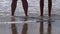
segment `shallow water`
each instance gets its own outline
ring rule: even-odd
[[[52,16],[50,19],[46,16],[42,17],[44,18],[42,19],[39,17],[27,17],[27,18],[24,16],[16,16],[12,17],[8,16],[0,16],[0,33],[3,34],[60,34],[60,19],[58,17],[60,16],[55,15],[57,16]]]
[[[60,2],[59,0],[52,0],[53,2],[52,12],[52,16],[49,18],[47,15],[47,10],[48,12],[47,5],[47,1],[45,0],[45,5],[44,12],[44,16],[41,20],[40,14],[39,5],[39,0],[28,0],[29,6],[28,15],[30,15],[26,18],[24,14],[24,12],[22,6],[21,0],[18,0],[17,8],[15,14],[15,16],[13,17],[11,17],[11,7],[10,9],[11,4],[11,0],[0,0],[0,33],[3,34],[60,34],[60,6],[59,8],[60,4],[59,6]],[[33,4],[34,4],[34,5],[33,6]],[[20,15],[19,16],[19,14],[20,14]]]
[[[34,22],[28,23],[30,22],[27,23],[25,22],[12,24],[10,23],[0,24],[0,33],[3,34],[60,34],[60,20],[56,20],[55,22],[49,22],[51,21],[44,22],[40,21],[42,22]]]

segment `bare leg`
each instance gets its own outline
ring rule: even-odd
[[[16,9],[17,4],[17,0],[12,0],[11,8],[11,12],[12,14],[10,15],[14,16],[14,13]]]
[[[44,0],[40,0],[40,6],[41,12],[41,16],[43,16],[43,12],[44,4]]]
[[[22,3],[25,14],[27,16],[28,7],[28,3],[27,0],[22,0]]]
[[[52,4],[52,0],[48,0],[48,16],[51,16],[51,12]]]

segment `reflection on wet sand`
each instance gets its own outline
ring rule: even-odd
[[[16,24],[15,26],[15,24],[11,24],[12,34],[17,34]]]
[[[27,34],[28,28],[28,24],[26,23],[24,23],[23,26],[21,33],[22,34]],[[40,34],[44,34],[44,24],[42,23],[44,23],[43,20],[44,19],[41,19],[40,26],[39,30]],[[13,23],[11,25],[12,34],[18,34],[17,31],[16,25],[17,24]],[[49,19],[48,22],[47,34],[51,34],[51,28],[52,30],[51,25],[51,21]],[[12,17],[11,21],[14,22],[15,20],[16,19]],[[23,18],[26,20],[23,21],[27,21],[27,18]]]
[[[40,23],[40,34],[43,34],[43,18],[42,21]]]
[[[51,22],[52,21],[48,20],[48,25],[47,34],[51,34],[51,28],[52,30],[51,26]],[[42,21],[40,23],[40,34],[44,34],[43,22],[43,18]]]
[[[28,26],[28,24],[26,23],[24,23],[22,31],[22,34],[27,34]],[[25,18],[25,21],[27,21],[27,18]]]
[[[15,23],[12,23],[11,26],[12,34],[18,34],[17,31],[17,29]],[[15,19],[13,16],[11,19],[12,22],[16,20]]]
[[[17,31],[16,25],[17,24],[13,23],[11,25],[12,34],[18,34]],[[27,23],[24,23],[22,30],[22,34],[27,34],[28,27],[27,29],[28,26]],[[13,16],[11,19],[11,22],[14,22],[15,20],[15,18]],[[27,21],[27,19],[26,17],[24,21]]]
[[[52,27],[51,26],[51,22],[52,21],[48,20],[48,29],[47,34],[51,34]]]
[[[28,24],[26,23],[23,25],[22,34],[27,34],[28,26]]]

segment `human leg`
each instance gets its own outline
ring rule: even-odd
[[[12,0],[11,9],[11,15],[14,16],[14,13],[16,9],[17,4],[17,0]]]
[[[40,4],[41,16],[43,16],[43,12],[44,4],[44,0],[40,0]]]
[[[22,0],[22,3],[25,14],[27,16],[28,7],[28,3],[27,0]]]
[[[48,0],[48,16],[51,16],[51,12],[52,4],[52,0]]]

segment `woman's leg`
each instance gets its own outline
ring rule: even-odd
[[[17,4],[17,0],[12,0],[11,9],[11,14],[13,17],[16,9]]]
[[[28,7],[28,3],[27,0],[22,0],[22,3],[25,14],[27,16]]]
[[[51,12],[52,4],[52,0],[48,0],[48,16],[51,16]]]
[[[43,12],[44,6],[44,0],[40,0],[40,4],[41,16],[43,16]]]

